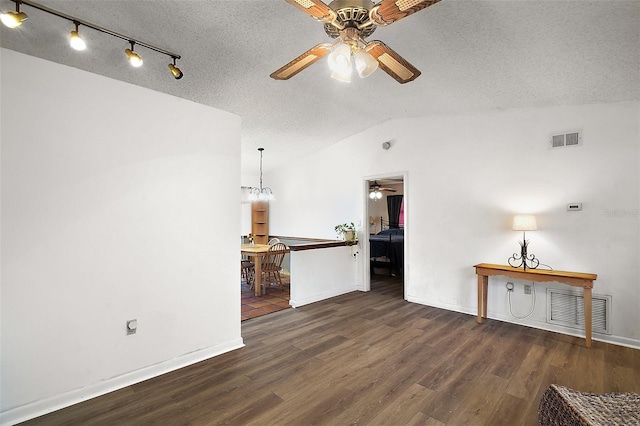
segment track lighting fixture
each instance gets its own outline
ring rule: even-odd
[[[176,57],[173,57],[173,64],[169,64],[168,66],[172,74],[177,81],[183,77],[183,73],[176,65]]]
[[[171,72],[175,79],[182,79],[183,73],[176,65],[176,60],[181,58],[180,55],[116,32],[50,8],[30,0],[10,0],[16,4],[16,12],[9,11],[1,14],[0,19],[4,25],[10,28],[14,28],[20,26],[27,18],[27,14],[20,11],[20,5],[26,5],[61,18],[72,22],[75,26],[75,30],[71,31],[70,36],[70,46],[77,50],[82,50],[86,49],[86,44],[79,35],[78,27],[81,25],[126,41],[130,43],[131,48],[124,50],[132,66],[136,67],[140,67],[143,63],[141,56],[133,50],[135,44],[168,56],[173,59],[173,64],[168,64]]]
[[[16,3],[16,12],[9,11],[1,14],[0,17],[1,22],[6,26],[10,28],[15,28],[21,25],[24,21],[28,19],[28,17],[26,13],[20,11],[20,3],[18,0]]]
[[[134,52],[134,48],[135,42],[130,40],[131,49],[126,49],[125,52],[129,60],[130,64],[134,67],[139,67],[143,65],[143,61],[142,59],[138,54]]]
[[[78,28],[79,24],[78,22],[74,22],[75,26],[75,30],[70,32],[70,46],[76,50],[77,50],[81,51],[86,49],[86,44],[82,38],[80,36],[78,32]]]

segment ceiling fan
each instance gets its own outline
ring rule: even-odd
[[[375,190],[379,191],[396,192],[397,192],[397,189],[391,188],[383,187],[376,181],[374,181],[374,183],[370,185],[370,189],[371,191]]]
[[[370,186],[369,191],[370,189],[369,198],[370,198],[375,201],[382,198],[382,191],[389,192],[397,192],[397,190],[393,188],[382,187],[377,181],[374,181]]]
[[[383,0],[376,4],[371,0],[334,0],[328,5],[320,0],[285,0],[319,21],[323,22],[325,31],[329,36],[337,40],[332,43],[320,43],[271,74],[272,79],[287,80],[329,53],[328,63],[332,71],[332,77],[342,81],[351,81],[352,56],[359,76],[363,78],[369,75],[379,67],[401,84],[415,80],[421,72],[384,43],[377,40],[368,42],[364,40],[373,33],[378,26],[386,26],[436,3],[441,0]]]

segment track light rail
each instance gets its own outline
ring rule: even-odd
[[[181,59],[180,55],[145,42],[139,40],[133,37],[113,31],[98,25],[58,11],[41,4],[28,0],[9,0],[19,5],[23,4],[56,16],[70,21],[75,24],[84,26],[126,41],[130,43],[132,42],[138,46],[142,46],[146,48],[168,56],[175,59]]]

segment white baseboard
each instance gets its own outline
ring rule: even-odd
[[[543,322],[526,322],[507,316],[488,311],[488,318],[538,329],[584,338],[584,332],[569,328]],[[592,340],[628,347],[636,349],[640,349],[640,340],[632,339],[621,336],[595,333],[592,336]],[[477,310],[472,308],[466,308],[454,305],[424,300],[409,296],[407,296],[407,301],[424,305],[443,309],[472,315],[477,316]]]
[[[301,299],[290,299],[290,305],[294,308],[317,302],[334,297],[349,293],[357,290],[354,287],[349,289],[345,289],[330,293],[325,293]]]
[[[233,341],[185,354],[176,358],[158,363],[147,367],[77,389],[72,390],[56,396],[32,402],[0,413],[0,425],[13,425],[87,400],[140,382],[234,350],[245,346],[241,337]]]

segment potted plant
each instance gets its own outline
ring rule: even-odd
[[[345,223],[337,225],[334,227],[336,234],[337,232],[338,237],[342,237],[346,241],[356,241],[356,231],[354,222],[349,223]]]

